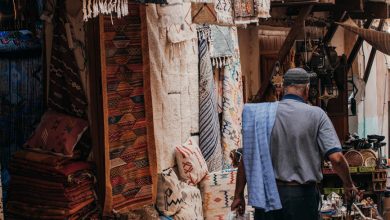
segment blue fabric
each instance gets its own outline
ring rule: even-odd
[[[332,154],[338,152],[342,152],[342,151],[341,147],[335,147],[329,150],[325,153],[325,157],[328,161],[329,158],[328,157]]]
[[[277,210],[282,208],[281,202],[279,196],[274,173],[272,163],[269,147],[271,134],[274,124],[276,115],[276,111],[278,106],[278,102],[272,102],[274,103],[245,104],[243,112],[243,160],[245,168],[245,172],[247,181],[248,197],[248,204],[251,206],[262,209],[266,211]]]
[[[302,97],[292,94],[287,94],[283,96],[282,100],[289,99],[290,99],[302,102],[302,103],[306,103],[304,99]]]

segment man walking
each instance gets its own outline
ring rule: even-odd
[[[235,197],[231,206],[231,210],[237,210],[239,214],[243,214],[245,210],[244,190],[248,180],[248,203],[255,208],[255,220],[316,220],[319,216],[320,195],[316,184],[322,181],[321,167],[323,158],[331,161],[334,170],[342,180],[345,191],[345,197],[349,200],[352,196],[352,192],[357,192],[350,175],[348,165],[341,151],[341,145],[332,123],[324,111],[320,108],[306,104],[309,92],[309,75],[304,69],[295,68],[287,71],[284,77],[284,90],[285,95],[281,101],[275,104],[273,110],[271,105],[251,104],[245,107],[243,119],[244,135],[244,155],[238,169]],[[261,129],[261,123],[266,123],[267,119],[271,124],[268,138],[257,137],[268,132],[266,127],[264,131],[251,131]],[[260,119],[256,123],[256,118],[265,111],[272,112]],[[254,141],[250,141],[251,138],[258,138]],[[267,108],[267,110],[259,110],[259,108]],[[245,114],[253,114],[247,118]],[[269,157],[269,167],[266,161]],[[253,134],[248,136],[248,132]],[[267,145],[268,149],[263,148]],[[275,198],[275,194],[279,197]]]

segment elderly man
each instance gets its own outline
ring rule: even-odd
[[[231,210],[237,210],[239,214],[243,214],[245,210],[244,189],[248,179],[249,205],[254,206],[256,220],[268,219],[277,220],[313,220],[318,219],[319,215],[320,194],[317,187],[318,183],[322,181],[321,165],[323,159],[330,160],[333,168],[343,182],[346,198],[349,199],[353,195],[352,191],[357,192],[350,175],[348,165],[341,151],[341,145],[332,123],[324,111],[320,108],[306,104],[309,92],[309,75],[304,69],[296,68],[287,71],[284,77],[284,90],[285,95],[281,101],[276,104],[269,140],[269,153],[263,149],[252,151],[248,150],[244,140],[244,155],[238,169],[235,197],[231,206]],[[272,197],[272,184],[266,182],[272,176],[278,198]],[[270,173],[263,161],[258,169],[260,162],[256,162],[268,157],[270,162]],[[270,201],[261,202],[257,200],[271,200],[274,205],[266,208],[256,204],[268,204]],[[251,108],[265,108],[262,104],[250,104]],[[256,179],[257,172],[264,172],[265,178]],[[261,192],[261,188],[271,189],[271,192]],[[263,155],[258,157],[252,153],[258,151]],[[253,115],[258,115],[259,110],[255,110]],[[258,187],[251,186],[256,184],[261,185]],[[245,116],[242,123],[246,123]],[[246,130],[244,125],[244,139]],[[256,129],[262,126],[255,125]],[[248,123],[255,119],[249,119]],[[250,155],[245,155],[248,151]]]

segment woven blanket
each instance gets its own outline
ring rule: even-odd
[[[67,113],[79,117],[86,117],[87,101],[85,93],[82,84],[80,74],[73,51],[69,47],[67,40],[65,26],[66,20],[65,5],[65,1],[59,1],[56,7],[56,11],[53,22],[54,26],[53,37],[53,43],[51,57],[51,61],[49,69],[49,76],[48,107],[58,111]]]
[[[129,7],[129,15],[121,19],[113,19],[114,25],[112,25],[110,16],[104,16],[104,36],[106,60],[106,75],[103,76],[106,80],[105,86],[107,91],[109,150],[110,164],[109,170],[110,176],[105,177],[110,179],[112,189],[110,193],[112,196],[112,208],[116,211],[120,212],[130,206],[135,207],[152,203],[152,180],[148,155],[147,130],[147,126],[144,93],[144,78],[142,46],[141,22],[139,4],[132,3],[128,5]],[[109,212],[113,210],[104,210]]]
[[[208,168],[210,172],[220,170],[222,166],[222,151],[220,139],[220,128],[217,107],[217,98],[215,92],[215,87],[212,66],[206,39],[201,37],[199,39],[199,70],[200,74],[199,87],[199,98],[200,102],[199,115],[199,146],[204,157],[207,163]]]
[[[232,168],[232,162],[230,158],[230,152],[235,149],[242,148],[242,114],[244,102],[243,97],[243,92],[242,75],[240,63],[239,59],[233,58],[232,63],[223,69],[224,73],[223,84],[223,107],[221,132],[222,134],[222,144],[224,165],[223,169]]]
[[[232,36],[232,32],[230,27],[225,27],[214,25],[210,25],[209,51],[213,66],[216,66],[220,68],[230,63],[231,63],[232,58],[234,55],[234,44]]]
[[[275,179],[269,147],[272,129],[274,125],[278,103],[245,104],[243,112],[243,160],[245,167],[249,199],[248,200],[248,205],[263,209],[266,211],[281,209],[282,207]]]

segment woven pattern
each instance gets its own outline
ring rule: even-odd
[[[226,215],[230,212],[230,206],[233,200],[234,196],[235,187],[237,171],[235,168],[231,170],[225,170],[211,173],[206,176],[200,184],[203,202],[203,213],[206,220],[222,219],[226,219]]]
[[[179,171],[181,179],[182,179],[191,185],[197,185],[203,178],[208,172],[207,165],[204,159],[197,143],[191,136],[188,141],[182,146],[176,148],[176,156],[177,164]]]
[[[194,23],[199,24],[212,24],[232,26],[233,24],[233,12],[232,1],[230,0],[214,0],[213,3],[197,4],[192,4],[191,12],[192,18]]]
[[[202,200],[200,191],[197,187],[193,186],[190,186],[184,183],[181,184],[182,190],[183,202],[182,206],[180,210],[174,217],[175,220],[203,220]]]
[[[200,74],[199,95],[200,99],[199,120],[199,146],[206,161],[210,172],[220,170],[222,166],[222,153],[220,139],[220,129],[217,108],[217,98],[215,92],[215,87],[211,62],[206,39],[201,37],[199,40],[199,70]]]
[[[122,19],[114,19],[114,25],[112,25],[111,20],[108,16],[104,18],[104,30],[106,57],[106,71],[108,110],[110,161],[111,159],[110,178],[112,187],[113,209],[119,211],[124,208],[140,206],[151,203],[152,195],[152,179],[150,174],[147,147],[146,127],[143,79],[143,71],[141,41],[141,27],[139,11],[139,5],[135,4],[129,4],[129,11],[130,15]]]
[[[240,63],[239,59],[234,58],[232,64],[225,66],[224,70],[223,91],[223,99],[222,128],[222,144],[224,164],[224,169],[231,168],[232,162],[230,158],[230,152],[235,149],[242,148],[242,114],[244,102],[243,97],[242,90],[242,75]]]
[[[79,117],[85,117],[87,108],[87,100],[82,84],[80,74],[73,51],[69,47],[67,40],[65,26],[66,20],[65,5],[65,1],[59,1],[54,18],[53,44],[52,48],[51,59],[49,70],[49,76],[48,107],[52,109]]]
[[[158,210],[162,213],[167,216],[175,215],[181,208],[184,203],[182,193],[182,185],[173,169],[170,168],[159,174],[158,186],[157,201],[156,206]]]
[[[350,150],[344,155],[349,165],[350,166],[354,167],[361,166],[364,164],[364,159],[361,153],[355,150]]]

